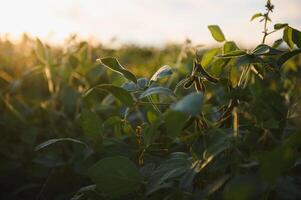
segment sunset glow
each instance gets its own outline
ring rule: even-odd
[[[259,10],[263,10],[261,0],[244,1],[238,0],[220,0],[218,4],[214,1],[208,0],[115,0],[30,0],[24,1],[16,0],[4,1],[2,0],[0,10],[0,33],[3,37],[7,32],[11,38],[17,38],[24,32],[28,33],[30,36],[37,37],[55,42],[61,42],[72,33],[76,33],[83,38],[93,38],[99,41],[105,42],[116,36],[120,42],[131,42],[143,44],[159,44],[163,42],[181,42],[187,37],[191,39],[195,42],[207,44],[213,42],[207,30],[207,24],[219,24],[224,31],[226,36],[232,36],[227,39],[238,39],[244,44],[250,45],[257,41],[258,35],[260,35],[262,28],[260,24],[256,22],[249,22],[250,16]],[[285,20],[294,27],[301,28],[301,1],[297,0],[274,0],[275,7],[275,12],[272,16],[275,22]],[[236,30],[236,26],[242,26],[241,32]],[[250,37],[249,33],[251,30],[254,34]],[[277,38],[277,35],[273,37],[271,39]]]

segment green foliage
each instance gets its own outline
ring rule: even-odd
[[[138,169],[135,164],[128,159],[129,158],[118,156],[114,156],[116,157],[111,157],[105,158],[99,161],[92,166],[88,171],[89,175],[95,184],[97,189],[101,191],[104,195],[112,197],[117,197],[128,194],[128,193],[133,192],[139,187],[143,180],[143,178],[140,174]]]
[[[211,25],[209,26],[208,27],[208,28],[210,31],[212,35],[212,36],[215,40],[219,42],[223,42],[225,41],[225,37],[219,26],[215,25]]]
[[[209,26],[213,38],[219,42],[214,48],[202,50],[187,40],[183,46],[170,45],[160,49],[127,45],[114,50],[101,45],[94,47],[85,42],[77,42],[71,39],[63,48],[54,47],[26,37],[20,45],[0,40],[0,126],[1,134],[0,157],[0,199],[54,199],[93,200],[110,199],[115,200],[135,199],[139,200],[172,199],[190,200],[199,199],[300,199],[301,194],[300,185],[301,106],[300,31],[286,24],[275,24],[273,30],[269,30],[270,14],[275,7],[267,0],[265,13],[255,14],[251,20],[258,18],[264,27],[262,42],[251,49],[245,49],[233,41],[227,41],[218,26]],[[282,38],[270,43],[265,39],[276,31],[283,32]]]

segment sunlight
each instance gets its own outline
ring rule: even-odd
[[[7,1],[1,0],[0,17],[0,31],[1,35],[8,33],[12,38],[16,39],[24,32],[35,37],[40,37],[49,41],[56,42],[61,42],[72,33],[76,33],[82,38],[94,38],[101,41],[109,41],[114,37],[123,42],[131,42],[145,44],[157,44],[169,42],[181,42],[188,37],[196,42],[207,43],[213,42],[208,33],[206,24],[218,24],[224,28],[226,35],[231,35],[233,39],[238,39],[243,43],[249,45],[257,41],[256,40],[261,33],[261,28],[257,22],[247,23],[246,22],[254,12],[260,8],[262,2],[258,0],[248,2],[235,0],[231,1],[222,0],[218,5],[214,2],[207,0],[203,0],[199,1],[191,0],[186,1],[178,0],[173,1],[169,0],[163,1],[156,0],[152,1],[142,0],[112,0],[108,1],[104,0],[46,0],[42,1],[34,0],[21,1],[17,0],[13,0]],[[289,0],[284,2],[280,0],[275,0],[277,14],[273,16],[275,20],[279,20],[286,19],[288,23],[292,24],[297,27],[301,25],[301,14],[299,11],[301,4],[298,0]],[[238,26],[242,27],[241,31],[237,32],[234,27]],[[251,37],[247,34],[252,31],[255,35]],[[232,9],[237,11],[233,16]]]

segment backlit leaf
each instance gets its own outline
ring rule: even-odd
[[[209,25],[208,28],[210,31],[213,37],[216,41],[221,42],[225,41],[225,37],[219,26],[215,25]]]
[[[98,61],[106,67],[122,75],[127,79],[134,82],[135,83],[137,83],[137,79],[135,75],[126,69],[120,64],[116,58],[110,57],[106,57],[108,58],[101,58],[96,60]]]

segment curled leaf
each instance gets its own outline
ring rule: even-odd
[[[98,61],[106,67],[122,75],[127,79],[134,82],[135,83],[137,83],[137,79],[135,75],[126,69],[120,64],[116,58],[110,57],[106,57],[108,58],[101,58],[96,60]]]
[[[142,93],[139,97],[139,99],[141,99],[154,94],[164,94],[170,96],[175,97],[175,95],[173,91],[168,88],[164,87],[152,87],[148,89]]]
[[[171,67],[167,65],[164,66],[157,70],[153,76],[152,76],[150,80],[151,82],[155,82],[158,81],[158,80],[171,75],[173,73]]]

